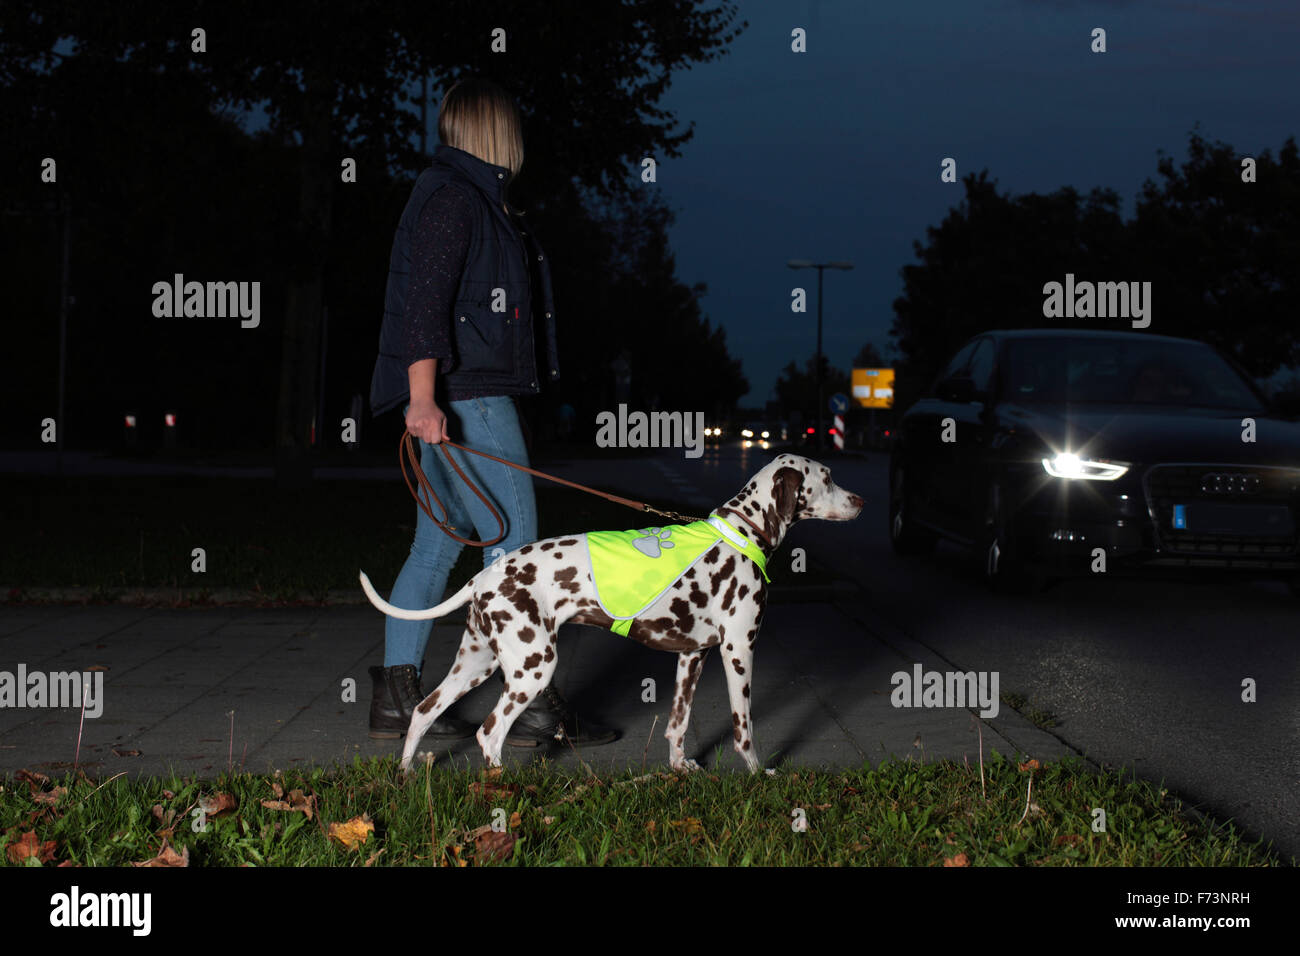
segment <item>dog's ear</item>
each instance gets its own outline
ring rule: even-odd
[[[789,523],[794,519],[798,505],[798,499],[804,477],[798,469],[789,466],[778,469],[775,473],[773,479],[774,484],[773,493],[777,513],[784,522]]]

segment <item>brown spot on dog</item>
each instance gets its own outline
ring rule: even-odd
[[[540,550],[544,551],[548,551],[554,548],[557,544],[553,541],[548,541],[540,544]]]
[[[560,540],[559,545],[561,546],[572,546],[578,543],[576,539],[569,538],[571,539]]]
[[[751,741],[747,739],[743,740],[742,749],[748,751],[751,746]]]
[[[549,662],[555,658],[554,644],[548,644],[545,650],[543,658],[544,660]]]
[[[749,592],[749,586],[741,585],[737,594],[738,599],[743,600]]]
[[[522,555],[529,554],[533,549],[533,545],[529,544],[520,549],[519,553]]]
[[[559,584],[562,590],[576,593],[580,590],[580,586],[576,582],[577,572],[577,568],[572,566],[556,571],[553,577],[554,581]]]
[[[711,584],[711,594],[716,596],[723,581],[732,577],[735,568],[736,554],[730,554],[717,572],[709,576]]]
[[[750,696],[750,686],[747,682],[742,689],[742,694],[745,698]]]
[[[534,640],[535,632],[533,628],[525,626],[520,628],[518,635],[520,640],[525,643],[530,643]]]
[[[530,669],[535,668],[542,660],[544,656],[540,653],[530,654],[524,661],[522,666],[526,669]]]
[[[502,712],[504,717],[510,714],[514,708],[514,704],[511,702],[507,702]]]
[[[510,599],[517,610],[526,614],[529,620],[535,625],[541,626],[541,619],[537,602],[531,593],[523,589],[518,589]]]
[[[523,670],[515,670],[513,676],[518,679],[523,677]]]
[[[483,723],[482,728],[485,734],[490,733],[496,721],[496,716],[495,712],[491,712]]]
[[[518,583],[526,587],[532,585],[536,579],[537,566],[532,563],[527,563],[521,570],[517,576]]]
[[[435,690],[417,707],[418,711],[422,714],[427,714],[436,704],[439,698],[439,691]]]
[[[745,669],[739,658],[733,658],[731,663],[736,673],[742,675],[745,673]]]
[[[738,583],[737,579],[733,577],[727,589],[723,595],[720,606],[724,610],[730,607],[734,598]]]
[[[488,617],[495,623],[497,633],[503,632],[507,623],[513,620],[513,616],[510,612],[503,610],[493,611]]]
[[[670,609],[677,617],[676,625],[678,629],[686,633],[692,632],[694,628],[694,618],[690,611],[690,606],[688,602],[679,597],[673,600],[670,605]]]
[[[564,597],[556,601],[554,606],[557,610],[571,599]]]

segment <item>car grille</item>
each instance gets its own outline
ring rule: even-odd
[[[1143,478],[1148,507],[1155,523],[1161,550],[1175,554],[1247,559],[1288,557],[1297,554],[1296,518],[1300,513],[1300,470],[1275,467],[1207,464],[1154,465]],[[1198,505],[1241,504],[1288,506],[1291,514],[1291,531],[1283,534],[1224,533],[1197,533],[1196,529],[1185,530],[1174,527],[1174,513],[1176,504],[1193,509]]]

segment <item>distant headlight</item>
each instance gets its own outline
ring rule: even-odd
[[[762,439],[768,439],[770,436],[770,431],[764,430],[761,434]]]
[[[747,428],[742,430],[742,436],[746,438],[753,438],[753,431]]]
[[[1042,465],[1049,475],[1060,478],[1073,479],[1114,480],[1126,473],[1128,469],[1128,465],[1080,458],[1072,453],[1061,453],[1052,458],[1042,458]]]

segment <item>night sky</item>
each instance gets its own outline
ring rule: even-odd
[[[1128,217],[1143,179],[1154,178],[1161,148],[1181,164],[1194,123],[1209,142],[1223,140],[1242,153],[1276,152],[1300,124],[1300,5],[1293,0],[1188,3],[1151,0],[1140,2],[825,2],[740,3],[739,17],[750,24],[720,60],[678,74],[661,105],[697,128],[680,161],[659,157],[658,185],[679,217],[670,234],[682,282],[706,282],[705,315],[726,329],[731,353],[741,358],[752,388],[741,404],[757,406],[767,399],[780,369],[793,357],[810,357],[815,349],[815,271],[786,268],[788,258],[853,261],[852,272],[825,272],[825,348],[834,365],[846,368],[866,340],[888,348],[893,300],[903,291],[899,268],[914,261],[912,244],[962,199],[964,186],[939,182],[940,160],[955,157],[958,178],[986,168],[1002,193],[1050,192],[1069,184],[1084,194],[1096,185],[1116,189]],[[790,289],[799,283],[809,290],[809,314],[790,313]],[[808,53],[790,53],[790,30],[807,29]],[[1106,29],[1107,53],[1089,52],[1094,27]]]

